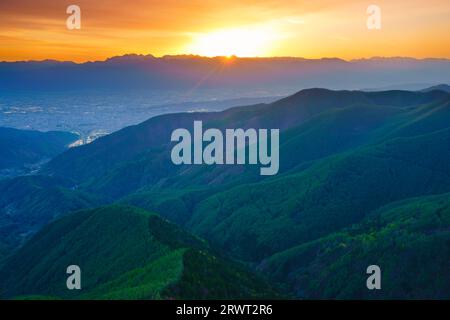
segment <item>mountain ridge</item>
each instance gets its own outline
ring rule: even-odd
[[[299,88],[324,87],[335,89],[357,89],[409,83],[411,79],[420,78],[423,83],[437,84],[450,82],[446,71],[450,71],[450,59],[432,59],[376,58],[346,61],[338,58],[309,59],[299,58],[239,58],[183,56],[176,57],[170,56],[158,58],[152,56],[126,55],[99,61],[79,63],[67,62],[60,62],[52,60],[23,62],[0,62],[0,70],[3,75],[0,79],[0,89],[13,91],[20,90],[34,91],[38,90],[59,91],[83,91],[94,87],[98,90],[103,90],[116,92],[126,90],[191,90],[208,89],[235,90],[241,92],[255,91],[260,92],[286,94]]]
[[[103,60],[96,60],[92,61],[78,62],[67,60],[50,59],[36,60],[0,61],[0,63],[21,63],[26,62],[35,63],[39,62],[48,63],[68,63],[79,64],[111,61],[124,59],[125,60],[131,60],[135,59],[138,60],[147,59],[151,60],[158,59],[188,59],[192,58],[209,60],[207,59],[230,59],[230,56],[204,56],[192,54],[177,54],[173,55],[169,54],[160,56],[156,56],[152,54],[143,54],[130,53],[126,54],[108,57]],[[331,60],[347,62],[374,61],[392,60],[395,61],[449,61],[449,58],[435,58],[429,57],[423,58],[419,58],[404,56],[376,56],[365,58],[346,59],[335,57],[310,58],[290,56],[255,57],[244,57],[232,56],[231,59],[262,60],[298,60],[302,61],[307,60],[314,61],[327,60]]]

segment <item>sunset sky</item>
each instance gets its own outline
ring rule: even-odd
[[[0,61],[56,59],[78,61],[103,60],[109,57],[129,53],[162,55],[173,54],[196,54],[208,56],[225,55],[252,56],[293,56],[309,58],[336,57],[347,59],[381,56],[407,56],[420,58],[429,57],[450,58],[450,0],[344,0],[340,1],[272,0],[259,1],[211,0],[207,1],[167,0],[162,1],[142,0],[129,1],[109,0],[67,0],[0,0]],[[81,30],[68,30],[66,26],[66,7],[72,4],[78,5],[81,9]],[[367,7],[373,3],[381,8],[381,20],[382,26],[380,30],[369,30],[366,25]]]

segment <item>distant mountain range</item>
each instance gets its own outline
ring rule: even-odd
[[[266,297],[278,292],[299,298],[376,299],[427,299],[450,298],[450,148],[450,93],[441,90],[368,92],[308,89],[272,103],[232,108],[221,112],[168,114],[152,118],[138,125],[125,128],[86,145],[68,150],[55,157],[40,171],[40,175],[3,180],[0,185],[3,200],[0,204],[0,287],[5,298],[32,295],[71,298],[85,298],[254,297],[255,290]],[[175,166],[170,160],[170,135],[174,128],[192,128],[193,120],[202,120],[205,128],[280,128],[280,173],[272,177],[261,177],[254,166],[236,165],[211,166],[189,165]],[[64,290],[61,271],[71,260],[82,265],[87,275],[87,296],[72,296]],[[384,290],[370,291],[365,287],[366,267],[373,264],[381,265]],[[198,272],[217,268],[228,278],[227,283]],[[190,240],[193,234],[208,244],[204,255],[198,255],[197,241]],[[231,259],[244,263],[245,273],[229,266]],[[224,257],[219,266],[209,266],[219,255]],[[138,207],[156,213],[157,217],[128,206]],[[76,209],[101,207],[71,214]],[[33,217],[34,224],[27,224],[27,216]],[[186,268],[184,274],[180,268],[180,260]]]
[[[421,90],[426,92],[429,91],[438,90],[448,92],[450,93],[450,85],[445,84],[442,84],[434,86]]]
[[[218,88],[245,91],[262,91],[267,95],[281,95],[293,92],[299,88],[323,87],[334,89],[351,89],[376,88],[401,85],[406,89],[413,79],[420,79],[421,83],[429,86],[441,83],[449,83],[450,60],[443,59],[381,58],[364,59],[347,61],[335,58],[312,59],[294,58],[228,58],[222,57],[210,58],[195,56],[168,56],[157,58],[151,55],[127,55],[111,58],[105,61],[88,62],[80,64],[68,62],[49,61],[0,62],[0,90],[11,90],[24,91],[29,90],[66,91],[89,90],[93,88],[97,90],[183,90]]]

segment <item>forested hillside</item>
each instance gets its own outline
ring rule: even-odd
[[[5,259],[2,274],[4,297],[38,295],[67,298],[233,298],[266,297],[276,295],[272,287],[281,288],[283,293],[299,298],[396,298],[450,298],[450,225],[450,94],[441,90],[422,92],[395,91],[373,92],[309,89],[273,103],[234,108],[222,112],[172,114],[160,116],[101,138],[88,145],[71,149],[54,158],[36,176],[0,182],[4,194],[0,202],[0,266],[2,253]],[[205,128],[280,128],[280,170],[278,175],[267,177],[259,175],[259,167],[248,165],[174,165],[170,158],[172,131],[178,127],[192,130],[193,120],[202,120]],[[76,297],[63,288],[64,265],[80,264],[86,273],[86,291]],[[383,290],[372,292],[365,287],[366,268],[374,263],[382,269]],[[79,212],[60,218],[74,210],[97,207],[106,203],[121,205]],[[24,234],[34,234],[40,230],[36,236],[17,249]],[[123,206],[133,205],[156,213],[152,215]],[[260,273],[271,281],[271,288],[261,279]]]
[[[194,299],[213,298],[217,299],[236,298],[275,298],[279,295],[256,275],[250,273],[241,266],[213,255],[204,241],[188,234],[178,227],[153,214],[134,208],[114,206],[76,212],[47,226],[9,259],[0,271],[0,284],[2,298],[23,298],[31,295],[58,298],[98,299]],[[83,273],[82,290],[66,290],[66,268],[70,265],[78,265]]]

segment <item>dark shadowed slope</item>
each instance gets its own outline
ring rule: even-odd
[[[12,247],[16,247],[48,223],[54,219],[65,213],[84,208],[91,207],[100,203],[99,199],[94,195],[79,191],[74,189],[73,183],[64,179],[44,176],[24,176],[0,181],[0,238],[2,242]]]
[[[9,128],[4,128],[0,127],[0,176],[8,171],[17,170],[22,170],[44,160],[47,160],[64,151],[70,144],[78,139],[78,135],[66,132],[40,132],[36,131],[20,130]]]

